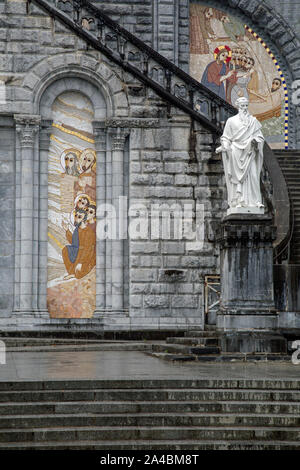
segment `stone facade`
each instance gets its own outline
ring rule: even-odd
[[[1,42],[0,71],[6,90],[6,102],[0,105],[0,174],[3,223],[0,232],[0,326],[4,329],[99,328],[112,330],[133,329],[184,329],[195,326],[204,328],[204,276],[219,274],[219,249],[215,239],[216,229],[226,209],[225,184],[221,162],[213,151],[216,145],[215,136],[198,123],[192,126],[190,117],[175,107],[169,107],[151,89],[141,85],[136,79],[102,54],[94,50],[68,29],[45,13],[33,3],[9,0],[0,3],[1,22],[0,27]],[[90,320],[50,320],[47,308],[47,256],[48,154],[51,129],[51,105],[60,94],[69,90],[81,91],[90,99],[95,111],[94,131],[98,158],[97,167],[97,204],[105,201],[115,203],[120,196],[127,196],[130,204],[143,200],[147,208],[152,204],[192,203],[195,218],[196,202],[204,208],[205,237],[203,246],[192,245],[189,240],[150,239],[107,241],[97,245],[96,312]],[[99,4],[110,16],[145,42],[188,72],[189,55],[189,9],[187,0],[113,0]],[[281,56],[291,76],[296,78],[300,70],[299,59],[295,54],[298,38],[290,36],[281,47]],[[253,16],[253,24],[258,25],[255,0],[242,8],[243,1],[228,1],[228,9],[240,5],[240,14]],[[266,34],[272,35],[269,25]]]

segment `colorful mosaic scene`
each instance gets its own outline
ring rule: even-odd
[[[225,12],[193,2],[190,6],[190,23],[191,27],[190,42],[190,74],[213,92],[234,106],[237,99],[244,96],[249,99],[249,112],[262,123],[262,131],[270,147],[276,149],[288,148],[288,99],[287,88],[284,77],[275,56],[261,38],[249,27]]]
[[[96,155],[94,144],[92,124],[93,114],[92,106],[87,98],[76,92],[66,92],[57,98],[53,106],[53,130],[50,147],[48,168],[49,172],[48,227],[48,308],[52,318],[91,318],[95,309],[95,293],[96,233]]]

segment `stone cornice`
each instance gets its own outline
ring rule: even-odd
[[[27,126],[40,125],[41,121],[41,116],[39,115],[35,115],[19,114],[15,114],[14,117],[14,119],[16,123],[16,125],[22,126]]]
[[[122,118],[114,117],[116,118],[111,118],[107,119],[105,123],[106,127],[115,128],[151,128],[156,127],[156,128],[160,127],[160,121],[159,119],[151,118]]]
[[[257,247],[262,244],[269,244],[271,247],[276,237],[276,227],[272,224],[271,220],[266,218],[267,219],[255,220],[238,220],[234,221],[226,220],[222,222],[217,234],[217,241],[220,245],[221,249],[233,247]]]

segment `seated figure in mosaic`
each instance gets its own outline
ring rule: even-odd
[[[66,237],[70,245],[66,245],[62,250],[62,256],[68,274],[65,279],[75,278],[80,279],[87,275],[93,268],[96,264],[96,233],[92,226],[88,223],[87,219],[88,215],[86,210],[82,209],[78,209],[75,213],[74,224],[75,228],[72,234],[69,227],[66,227]]]

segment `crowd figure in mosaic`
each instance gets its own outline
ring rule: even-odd
[[[74,207],[70,215],[69,223],[63,221],[62,225],[66,232],[66,238],[69,243],[62,250],[62,256],[67,272],[65,279],[70,279],[74,277],[80,279],[87,275],[96,264],[96,206],[95,199],[96,175],[94,167],[96,163],[96,155],[94,149],[87,149],[81,152],[75,149],[71,149],[64,152],[62,156],[62,165],[65,171],[61,176],[65,180],[66,175],[72,178],[69,188],[73,194],[74,202]]]
[[[191,2],[190,7],[191,38],[190,51],[190,74],[209,89],[235,107],[238,99],[243,97],[249,100],[249,111],[261,122],[263,131],[267,141],[273,148],[284,148],[285,132],[285,119],[286,111],[283,78],[280,71],[266,49],[244,24],[226,12],[202,5],[198,2]]]

